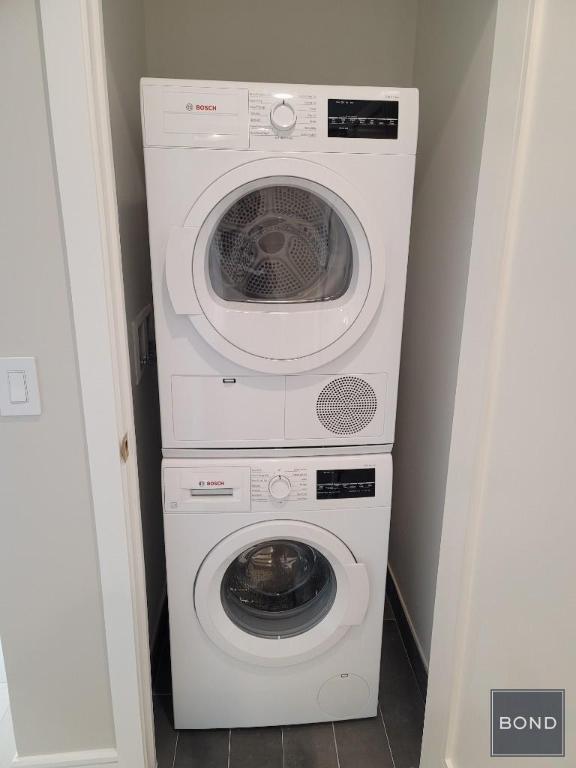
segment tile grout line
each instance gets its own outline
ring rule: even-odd
[[[231,760],[231,737],[232,729],[229,729],[228,740],[228,753],[227,764],[227,768],[230,768]]]
[[[341,768],[339,757],[339,754],[337,742],[334,722],[332,722],[332,726],[333,736],[335,748],[337,764],[337,768]]]
[[[378,703],[378,709],[380,713],[380,717],[383,725],[388,746],[392,762],[392,768],[396,768],[394,757],[391,746],[385,722],[383,715],[383,712],[379,701]]]
[[[176,759],[177,751],[179,740],[180,731],[178,730],[176,734],[176,739],[174,749],[173,759],[172,764],[172,768],[174,768]]]

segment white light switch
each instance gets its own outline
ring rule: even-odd
[[[9,399],[12,404],[18,404],[27,402],[28,398],[27,395],[26,376],[24,371],[8,371],[8,377]]]
[[[40,415],[41,407],[35,358],[31,357],[24,358],[0,358],[0,416],[21,416]]]

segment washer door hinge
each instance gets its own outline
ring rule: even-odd
[[[129,453],[129,449],[128,434],[126,433],[122,438],[120,445],[120,456],[123,462],[126,463],[128,459]]]

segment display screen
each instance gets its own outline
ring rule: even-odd
[[[328,137],[375,139],[398,139],[398,123],[399,105],[398,101],[351,100],[341,99],[328,99]]]
[[[368,497],[375,497],[375,468],[359,468],[356,469],[317,470],[317,499],[334,499]]]

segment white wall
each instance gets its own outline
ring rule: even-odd
[[[19,755],[82,750],[113,746],[114,739],[96,547],[67,272],[63,248],[47,111],[37,5],[33,0],[4,0],[0,5],[0,63],[4,78],[0,128],[3,167],[0,174],[1,260],[0,299],[0,355],[32,355],[37,357],[43,411],[40,417],[0,418],[0,567],[2,639]]]
[[[143,0],[102,0],[107,67],[108,90],[118,206],[128,334],[132,338],[131,322],[146,305],[152,304],[151,280],[139,97],[139,79],[146,71]],[[140,382],[136,384],[132,359],[132,383],[140,491],[143,542],[145,558],[149,629],[153,643],[165,595],[165,564],[160,477],[161,443],[157,381],[155,365],[148,365]],[[134,348],[130,345],[131,357]]]
[[[429,661],[437,571],[460,342],[486,110],[497,0],[420,0],[413,82],[420,89],[421,111],[399,391],[395,451],[395,472],[389,560],[390,566],[425,662]]]
[[[571,714],[576,688],[574,593],[576,581],[576,484],[575,480],[576,388],[576,219],[574,215],[576,104],[573,95],[573,75],[576,70],[576,5],[570,0],[536,2],[535,37],[527,84],[528,100],[520,141],[520,167],[503,277],[496,365],[487,428],[484,471],[479,482],[473,577],[469,599],[466,651],[459,689],[458,708],[450,754],[454,768],[485,768],[495,761],[489,757],[489,688],[566,688],[566,759],[557,762],[572,765],[576,751],[576,721]],[[554,760],[530,758],[533,768],[549,768]],[[527,763],[523,758],[508,758],[505,765],[516,768]]]
[[[276,82],[333,83],[368,85],[411,85],[417,0],[292,0],[288,3],[278,0],[155,0],[145,0],[148,71],[149,76]]]

